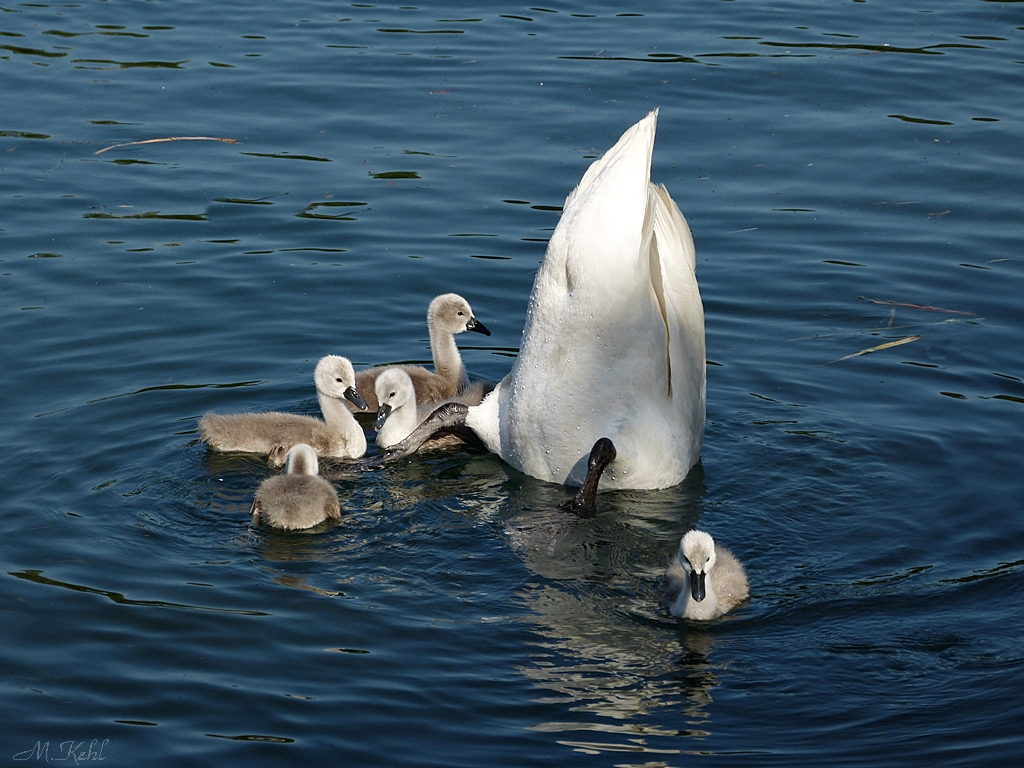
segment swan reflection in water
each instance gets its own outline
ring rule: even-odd
[[[717,623],[707,626],[678,622],[662,603],[658,583],[681,538],[698,520],[704,488],[700,465],[683,484],[661,491],[615,491],[601,494],[596,515],[583,517],[564,510],[572,490],[524,476],[482,450],[430,453],[390,467],[375,476],[386,515],[408,516],[415,528],[427,509],[441,509],[449,519],[469,520],[485,539],[500,538],[524,567],[525,579],[510,585],[512,602],[524,609],[522,616],[535,636],[527,663],[518,670],[544,693],[537,700],[587,715],[579,719],[536,724],[538,730],[565,733],[599,731],[634,736],[701,737],[710,734],[712,691],[719,683],[713,658]],[[495,565],[505,574],[516,573],[505,563]]]
[[[537,702],[553,705],[560,714],[533,725],[573,749],[592,750],[614,746],[640,751],[629,739],[643,738],[648,750],[686,751],[714,730],[713,690],[719,685],[720,663],[713,658],[717,636],[733,614],[704,626],[674,619],[660,600],[658,583],[683,534],[699,521],[704,477],[699,467],[684,484],[662,491],[617,491],[600,494],[597,514],[585,518],[562,509],[572,490],[524,476],[481,449],[425,453],[379,472],[362,472],[340,462],[326,466],[349,512],[337,525],[309,533],[279,533],[247,525],[253,467],[267,468],[256,460],[247,461],[236,484],[247,489],[229,507],[241,528],[236,543],[253,551],[270,581],[330,598],[353,598],[367,589],[362,582],[371,577],[375,585],[367,594],[407,594],[410,599],[435,598],[434,589],[449,595],[451,584],[468,585],[494,567],[502,571],[492,587],[479,582],[471,590],[507,604],[509,621],[527,623],[527,659],[517,670],[538,690]],[[322,563],[313,571],[297,571],[293,564]],[[439,526],[454,532],[444,543],[438,539]]]
[[[543,723],[536,728],[546,731],[598,731],[636,736],[705,736],[709,734],[711,690],[719,684],[709,656],[714,646],[714,631],[680,624],[668,614],[659,597],[657,584],[680,537],[698,519],[703,478],[699,471],[685,483],[667,491],[603,493],[598,515],[582,519],[557,508],[565,491],[524,477],[510,479],[508,500],[494,517],[501,518],[507,541],[534,576],[516,594],[542,639],[521,672],[539,687],[551,692],[539,701],[558,704],[602,718],[598,721]],[[644,720],[655,711],[663,724],[665,707],[678,707],[685,717],[673,729],[645,725]]]

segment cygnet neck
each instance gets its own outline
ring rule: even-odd
[[[468,386],[468,377],[457,346],[453,334],[441,329],[437,329],[431,325],[429,329],[431,350],[435,366],[435,372],[447,381],[455,382],[460,390]]]
[[[286,474],[305,475],[318,475],[318,459],[316,453],[311,447],[300,445],[292,448],[287,455],[286,470]]]
[[[318,389],[317,394],[324,421],[332,432],[344,434],[357,449],[361,444],[361,451],[365,452],[366,447],[365,434],[346,404],[339,398],[334,397]]]

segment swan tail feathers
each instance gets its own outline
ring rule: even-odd
[[[652,155],[659,109],[655,109],[625,132],[613,147],[606,152],[601,158],[592,163],[579,183],[566,198],[564,208],[568,208],[571,202],[578,196],[587,190],[595,180],[609,166],[619,157],[630,152],[638,141],[646,144],[647,165],[649,170]]]
[[[608,296],[624,295],[621,288],[635,285],[640,274],[637,269],[637,257],[641,253],[644,224],[647,216],[647,194],[655,136],[657,112],[653,112],[627,130],[611,149],[589,167],[579,185],[567,199],[562,216],[550,239],[545,262],[538,274],[538,285],[547,280],[564,295],[597,294]]]
[[[706,359],[703,307],[695,273],[695,250],[691,232],[683,215],[665,187],[651,184],[649,202],[652,209],[653,231],[650,251],[652,282],[666,326],[666,356],[668,368],[668,396],[680,404],[699,403],[691,412],[699,423],[690,425],[689,433],[699,438],[703,433],[706,390]],[[699,444],[693,455],[699,455]]]

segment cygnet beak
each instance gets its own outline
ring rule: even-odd
[[[374,428],[377,432],[382,428],[392,410],[391,404],[382,404],[378,411],[376,420],[374,424]]]
[[[702,571],[691,570],[690,575],[690,581],[691,595],[694,601],[699,602],[705,598],[706,594],[706,587],[705,583],[706,573]]]
[[[474,317],[471,317],[467,323],[466,330],[477,332],[489,337],[492,333],[481,323]]]
[[[368,406],[363,398],[354,387],[348,387],[344,393],[344,397],[358,407],[359,409],[364,411],[368,409]]]

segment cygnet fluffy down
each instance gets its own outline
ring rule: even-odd
[[[709,620],[724,614],[745,600],[749,594],[749,586],[743,566],[729,550],[715,543],[711,535],[704,531],[690,530],[681,540],[678,553],[670,564],[662,583],[663,593],[672,615],[697,620]]]
[[[255,496],[251,509],[251,513],[255,521],[271,527],[286,530],[298,530],[313,527],[329,519],[341,519],[341,512],[338,496],[333,486],[318,474],[318,458],[314,449],[306,443],[295,444],[287,453],[285,473],[269,478],[262,483]]]
[[[297,443],[307,443],[321,456],[352,459],[362,457],[366,450],[366,435],[343,401],[347,401],[364,410],[368,407],[356,389],[354,369],[347,358],[331,355],[320,359],[313,376],[324,421],[305,415],[274,412],[223,414],[207,413],[199,422],[201,438],[216,450],[249,452],[270,455],[276,446],[287,450]]]
[[[374,427],[377,431],[376,443],[382,448],[386,449],[406,438],[440,403],[429,403],[418,405],[413,381],[404,367],[386,367],[378,377],[375,384],[375,393],[379,406]],[[458,395],[448,398],[445,402],[456,402],[468,405],[478,405],[493,386],[488,382],[476,381]],[[471,433],[468,429],[462,428],[463,437],[449,433],[435,434],[423,447],[434,448],[463,442]]]

